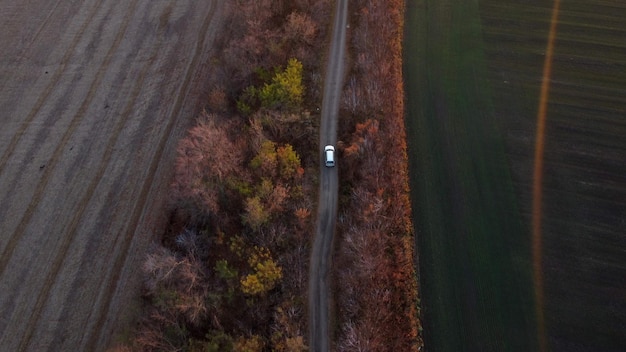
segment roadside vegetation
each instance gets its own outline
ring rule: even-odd
[[[231,2],[219,56],[214,58],[206,107],[180,144],[170,191],[170,219],[168,227],[143,264],[145,309],[129,342],[117,350],[170,351],[307,351],[308,328],[306,314],[309,253],[312,239],[319,173],[318,123],[325,52],[333,6],[328,0],[273,1],[269,0],[245,0]],[[341,110],[339,157],[341,200],[334,269],[335,324],[334,349],[341,351],[412,351],[421,347],[416,275],[413,260],[413,238],[408,191],[401,66],[401,42],[404,2],[375,0],[353,2],[350,56],[351,63]]]
[[[352,59],[352,66],[347,78],[342,105],[340,137],[343,141],[340,174],[340,191],[343,195],[340,201],[338,252],[334,267],[341,269],[335,270],[336,314],[340,328],[337,338],[337,351],[418,351],[422,345],[418,295],[413,248],[414,234],[410,216],[411,212],[408,183],[401,48],[404,16],[404,2],[397,0],[362,1],[353,2],[354,12],[351,26],[349,54]]]

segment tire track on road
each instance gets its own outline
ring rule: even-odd
[[[82,38],[82,34],[91,23],[99,8],[99,2],[95,2],[88,15],[73,40],[60,62],[59,67],[52,76],[50,82],[46,87],[33,107],[12,138],[6,150],[0,159],[0,174],[2,173],[10,156],[13,154],[18,143],[25,131],[37,115],[46,101],[57,85],[63,73],[65,73],[67,65],[77,46]],[[3,264],[0,263],[0,277],[3,270]],[[4,259],[4,253],[2,257]]]
[[[124,36],[133,13],[136,11],[137,0],[132,2],[128,12],[126,12],[123,22],[111,46],[105,55],[104,61],[101,64],[85,98],[70,123],[61,140],[55,149],[53,154],[47,166],[43,171],[42,177],[29,204],[16,229],[9,240],[0,258],[0,277],[2,277],[17,245],[23,236],[28,225],[36,209],[42,198],[57,163],[68,141],[84,118],[88,108],[96,94],[96,89],[100,84],[113,58],[113,54],[119,46]],[[43,100],[36,108],[29,118],[31,120],[43,104]],[[71,52],[65,56],[63,62],[66,64],[70,57]],[[50,90],[46,95],[49,95],[52,90],[53,86],[49,86]],[[14,137],[16,145],[20,137]],[[22,125],[24,130],[27,124]],[[5,166],[0,163],[0,167]]]
[[[215,16],[218,0],[211,2],[207,15],[199,32],[192,60],[187,67],[183,83],[171,113],[167,124],[150,165],[148,173],[129,221],[126,230],[119,233],[118,238],[122,236],[120,253],[114,262],[111,271],[113,278],[105,281],[111,285],[107,285],[100,305],[101,309],[93,309],[92,313],[98,314],[94,328],[103,327],[109,314],[112,299],[119,285],[119,279],[128,255],[134,236],[132,235],[137,228],[145,207],[160,162],[163,156],[164,151],[173,131],[174,124],[182,111],[183,104],[188,95],[194,70],[198,65],[198,60],[204,51],[207,40],[205,36]],[[102,333],[98,334],[91,333],[84,350],[93,351],[102,337]],[[88,321],[92,320],[91,313]]]

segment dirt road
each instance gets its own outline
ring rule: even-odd
[[[155,236],[155,224],[163,219],[163,195],[168,181],[176,142],[193,117],[204,92],[205,77],[215,35],[221,24],[223,1],[163,0],[36,0],[26,1],[0,0],[0,233],[0,346],[7,351],[69,351],[105,349],[120,322],[133,313],[128,305],[140,285],[140,266],[146,246]]]
[[[328,168],[321,166],[320,175],[320,185],[316,231],[311,258],[309,285],[309,311],[310,351],[329,351],[330,347],[329,334],[329,275],[332,244],[336,220],[338,192],[338,177],[337,168],[341,167],[339,159],[337,167]],[[330,52],[327,65],[322,106],[322,119],[320,129],[320,156],[325,145],[335,145],[337,140],[337,125],[339,105],[344,77],[348,0],[337,0],[335,18]],[[324,161],[320,158],[320,165],[324,165]]]

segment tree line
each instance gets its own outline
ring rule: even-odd
[[[307,279],[319,177],[318,130],[324,56],[333,5],[327,0],[241,0],[228,3],[229,11],[217,56],[212,58],[211,87],[205,108],[179,145],[169,195],[170,222],[161,240],[153,246],[142,267],[145,276],[143,312],[127,343],[116,350],[167,351],[307,351]],[[413,267],[413,232],[409,217],[407,166],[402,101],[401,52],[403,1],[365,0],[352,3],[349,57],[352,61],[340,111],[339,169],[341,176],[340,216],[334,274],[336,335],[334,349],[341,351],[412,351],[421,346],[416,276]]]

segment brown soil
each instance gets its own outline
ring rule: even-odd
[[[169,181],[175,143],[188,125],[206,91],[204,85],[216,31],[221,27],[223,1],[180,1],[114,0],[69,2],[36,0],[23,2],[0,0],[0,110],[3,114],[0,138],[0,344],[6,350],[103,350],[109,345],[121,321],[133,318],[133,310],[128,308],[140,286],[140,267],[147,245],[164,222],[164,192]]]

